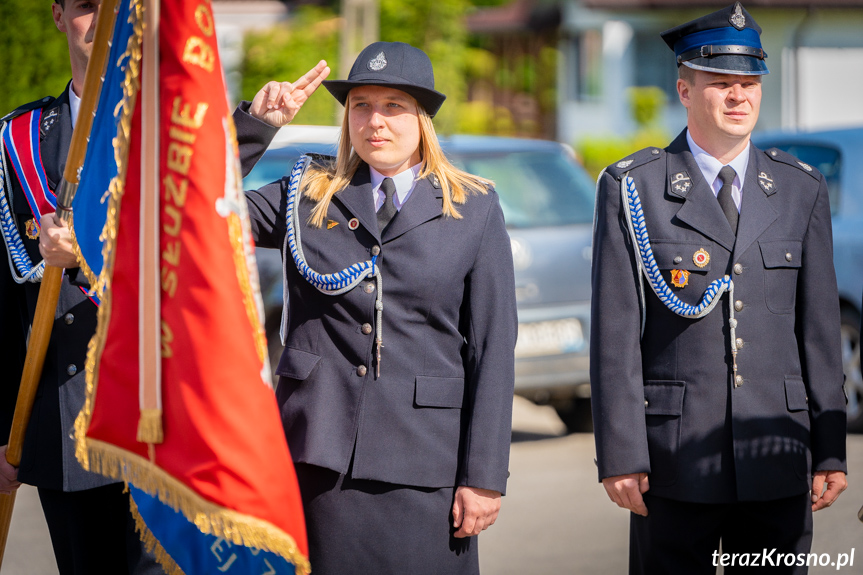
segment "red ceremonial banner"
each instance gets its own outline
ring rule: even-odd
[[[125,480],[180,512],[203,532],[241,545],[271,551],[290,561],[299,573],[308,572],[306,534],[299,491],[269,377],[257,276],[239,170],[237,146],[219,58],[210,1],[162,1],[159,23],[158,132],[159,251],[141,256],[141,172],[147,161],[141,158],[142,99],[137,64],[127,65],[128,90],[119,114],[117,137],[118,182],[112,183],[105,231],[107,275],[98,326],[88,357],[88,398],[77,424],[79,459],[95,471]],[[141,311],[158,294],[161,381],[140,381],[139,347],[141,343]],[[156,258],[159,294],[141,288],[141,258]],[[140,24],[142,0],[131,0],[138,26],[134,41],[148,42]],[[155,542],[161,560],[171,562],[160,544]],[[142,52],[130,39],[129,50]],[[159,397],[158,403],[148,403],[147,397]]]

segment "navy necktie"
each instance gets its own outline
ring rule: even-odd
[[[377,220],[380,232],[382,233],[397,212],[393,199],[396,189],[392,178],[387,177],[383,181],[379,189],[385,193],[385,200],[383,204],[377,212]]]
[[[718,193],[717,198],[722,209],[733,231],[736,236],[738,225],[739,213],[732,196],[732,183],[737,173],[729,166],[725,166],[720,169],[719,175],[722,185]]]

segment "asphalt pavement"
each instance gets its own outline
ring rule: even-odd
[[[611,503],[597,480],[593,460],[595,453],[592,433],[568,434],[552,409],[517,399],[514,404],[514,418],[509,485],[497,523],[480,536],[479,544],[482,575],[609,575],[626,573],[628,550],[628,513]],[[842,568],[838,573],[863,574],[863,524],[855,518],[863,498],[863,435],[848,436],[849,488],[833,507],[816,513],[813,552],[828,555],[834,560],[854,550],[854,565]],[[35,489],[25,486],[19,490],[1,575],[54,575],[58,573]],[[810,568],[810,574],[837,573],[836,566]]]

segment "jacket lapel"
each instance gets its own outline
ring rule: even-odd
[[[402,207],[385,230],[382,240],[388,242],[402,235],[413,228],[442,215],[442,190],[434,185],[429,177],[418,181],[408,200]]]
[[[732,251],[735,243],[735,236],[712,190],[710,183],[706,182],[688,147],[684,130],[668,148],[667,173],[672,182],[677,175],[685,172],[690,177],[691,185],[684,190],[669,185],[670,194],[686,199],[676,215],[679,219],[700,233],[710,238],[730,252]]]
[[[764,231],[777,219],[778,215],[776,211],[770,204],[768,196],[776,192],[772,177],[768,171],[769,167],[764,160],[763,155],[755,146],[751,144],[749,162],[744,182],[737,238],[737,242],[734,249],[734,259],[739,258]]]
[[[42,163],[45,169],[45,173],[50,189],[55,192],[62,178],[71,142],[72,128],[68,89],[68,85],[66,90],[55,100],[43,110],[40,131],[41,143],[40,141]]]
[[[369,169],[366,163],[361,163],[349,186],[334,195],[334,199],[341,203],[359,222],[365,229],[377,239],[380,240],[372,192],[372,188]]]

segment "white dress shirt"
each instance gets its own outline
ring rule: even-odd
[[[706,181],[711,184],[714,196],[717,196],[723,182],[718,177],[719,172],[724,165],[719,160],[712,156],[696,144],[687,129],[686,137],[692,154]],[[736,174],[732,186],[732,196],[739,214],[742,198],[743,181],[748,166],[751,141],[742,152],[727,164],[733,168]]]
[[[396,187],[396,191],[393,202],[398,212],[408,199],[415,186],[418,175],[422,166],[422,162],[391,177]],[[370,166],[372,188],[376,212],[382,206],[386,198],[385,194],[380,190],[381,184],[386,177]]]

